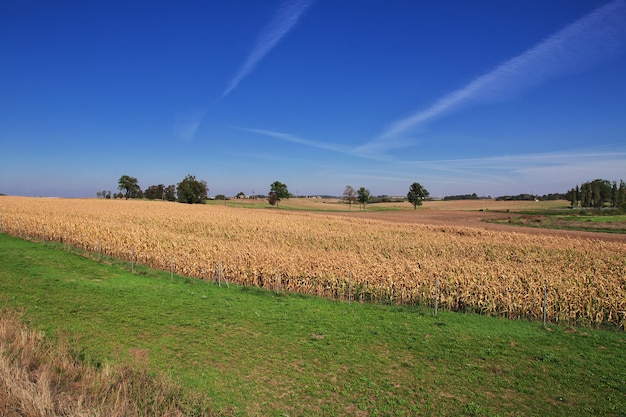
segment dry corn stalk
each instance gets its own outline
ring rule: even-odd
[[[348,299],[348,285],[352,299],[380,301],[402,304],[430,304],[434,296],[435,279],[439,276],[439,307],[455,310],[469,310],[512,318],[527,317],[541,321],[543,310],[543,289],[547,288],[547,316],[550,321],[587,324],[612,323],[624,327],[626,312],[626,248],[625,244],[547,236],[495,232],[478,229],[390,223],[382,221],[324,216],[280,211],[140,201],[3,197],[0,201],[3,233],[40,240],[44,224],[46,240],[61,241],[71,235],[71,245],[93,252],[101,245],[103,253],[130,260],[133,246],[136,263],[199,278],[213,278],[219,260],[222,273],[229,281],[272,289],[276,288],[276,271],[280,271],[281,287],[288,291],[342,299]]]

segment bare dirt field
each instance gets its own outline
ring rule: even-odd
[[[563,210],[569,208],[569,202],[564,200],[548,201],[497,201],[493,199],[471,200],[427,201],[415,211],[409,202],[378,203],[367,207],[365,211],[361,211],[357,202],[350,206],[337,198],[313,199],[298,198],[285,200],[279,204],[283,208],[306,211],[314,215],[328,215],[379,220],[397,223],[416,223],[446,226],[458,226],[506,232],[512,232],[535,235],[559,236],[626,243],[626,234],[554,229],[507,224],[507,220],[515,216],[519,216],[518,211],[528,212],[550,210]],[[229,206],[258,207],[266,205],[266,200],[232,200],[227,203]],[[503,223],[490,223],[489,220],[503,220]]]
[[[537,235],[557,236],[600,240],[605,241],[626,243],[626,234],[606,233],[551,229],[532,227],[515,226],[504,224],[491,223],[486,220],[510,218],[513,214],[499,211],[478,211],[479,209],[452,209],[453,205],[448,205],[435,208],[426,207],[417,210],[387,211],[374,212],[360,211],[324,213],[340,216],[374,219],[399,223],[415,223],[446,226],[458,226],[506,232],[512,232]],[[504,205],[497,210],[506,209]]]

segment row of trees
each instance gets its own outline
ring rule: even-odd
[[[98,198],[137,198],[158,199],[188,203],[200,203],[208,199],[208,186],[204,180],[197,180],[195,176],[189,174],[180,182],[176,185],[151,185],[143,192],[136,177],[125,175],[121,176],[118,182],[119,193],[113,194],[109,191],[97,191]],[[559,197],[563,197],[570,201],[572,207],[587,207],[602,208],[608,204],[610,207],[626,209],[626,185],[623,180],[619,182],[600,179],[584,183],[570,190],[565,194],[555,194],[541,197],[541,199],[551,199]],[[357,191],[350,185],[346,185],[342,199],[350,205],[357,202],[362,210],[372,198],[370,190],[362,186]],[[288,189],[287,185],[278,180],[271,184],[267,199],[271,205],[278,206],[279,202],[292,196]],[[409,188],[407,199],[415,208],[422,205],[423,201],[429,197],[429,193],[421,184],[414,182]],[[511,197],[499,197],[496,199],[535,199],[539,197],[528,194]],[[453,196],[449,199],[477,199],[478,197],[475,193],[470,195]],[[241,191],[238,195],[245,195]]]
[[[177,201],[185,203],[200,203],[207,199],[209,190],[204,180],[197,180],[195,176],[189,174],[180,182],[176,186],[172,185],[166,186],[163,184],[149,186],[145,191],[142,191],[137,178],[127,175],[122,175],[118,181],[118,188],[121,192],[114,195],[114,198],[123,198],[127,199],[132,198],[162,199],[168,201]],[[110,198],[111,194],[109,190],[108,194],[98,193],[98,197]]]
[[[568,191],[565,195],[566,199],[570,202],[572,207],[583,207],[604,208],[607,204],[611,207],[616,208],[626,209],[626,185],[622,179],[619,184],[615,181],[611,181],[602,179],[597,179],[592,181],[584,183]]]
[[[351,205],[355,202],[359,203],[360,208],[364,208],[371,198],[371,191],[362,186],[356,191],[352,186],[348,185],[345,188],[342,198]],[[409,202],[414,205],[414,210],[418,206],[422,205],[423,200],[429,197],[429,193],[421,184],[414,182],[410,187],[407,196]]]
[[[119,193],[113,194],[113,198],[123,198],[127,199],[134,198],[160,199],[168,201],[177,201],[185,203],[200,203],[208,199],[208,187],[205,181],[197,180],[195,176],[189,174],[180,182],[176,186],[172,185],[166,186],[162,184],[149,186],[144,192],[141,188],[137,178],[127,175],[122,175],[118,181]],[[370,190],[364,187],[355,190],[352,186],[346,185],[342,198],[351,205],[357,201],[363,209],[372,198]],[[288,189],[287,185],[279,181],[271,183],[267,199],[271,205],[278,206],[279,202],[292,196]],[[429,198],[429,193],[421,184],[414,182],[410,187],[407,195],[408,201],[412,203],[415,209],[418,205],[422,205],[423,200]],[[99,191],[96,195],[100,198],[111,198],[111,191]],[[244,195],[241,191],[237,196]]]
[[[458,200],[478,200],[479,198],[477,194],[473,193],[471,194],[458,195],[444,196],[443,200],[445,201]]]
[[[209,188],[204,180],[197,180],[194,175],[189,174],[180,182],[176,186],[172,185],[166,186],[163,184],[149,186],[144,192],[141,188],[137,178],[127,175],[122,175],[118,181],[119,193],[113,194],[113,198],[123,198],[128,199],[132,198],[161,199],[167,201],[175,201],[192,204],[195,203],[201,203],[208,199]],[[279,200],[291,197],[286,185],[276,180],[270,187],[268,201],[273,205],[278,205]],[[99,198],[111,198],[111,191],[96,192]],[[226,199],[225,195],[218,195],[215,199]],[[237,197],[246,195],[242,192],[240,192]]]
[[[522,193],[517,195],[511,196],[509,195],[499,196],[494,199],[497,201],[548,201],[561,200],[566,199],[565,194],[559,193],[555,193],[545,194],[541,196],[533,194]]]

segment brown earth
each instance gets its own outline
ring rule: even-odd
[[[422,210],[398,211],[368,212],[353,211],[349,212],[322,213],[325,215],[329,215],[380,220],[401,223],[414,223],[430,225],[453,226],[476,228],[506,232],[512,232],[536,235],[547,235],[597,240],[626,243],[626,234],[607,233],[552,229],[533,227],[515,226],[504,224],[490,223],[486,221],[496,219],[505,220],[511,217],[512,213],[507,213],[484,211],[450,210],[436,210],[420,209]]]

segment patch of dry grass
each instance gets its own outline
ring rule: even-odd
[[[0,319],[0,415],[7,417],[105,416],[110,417],[145,416],[179,416],[188,415],[213,416],[207,400],[186,397],[181,388],[163,376],[150,374],[145,366],[138,365],[105,365],[100,368],[76,359],[66,338],[61,335],[55,343],[45,340],[40,333],[30,329],[24,324],[21,314],[12,310],[3,310]]]

